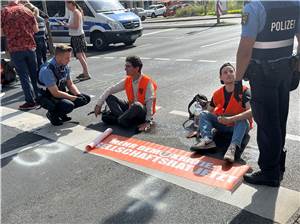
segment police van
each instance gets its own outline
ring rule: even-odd
[[[131,45],[135,42],[137,38],[141,36],[143,30],[140,18],[132,12],[128,11],[122,6],[118,0],[83,0],[75,2],[82,8],[84,15],[84,21],[83,28],[85,33],[87,44],[93,44],[95,49],[100,50],[105,49],[109,44],[116,43],[123,43],[126,45]],[[46,1],[47,7],[47,12],[50,18],[49,19],[50,28],[54,43],[70,43],[69,29],[61,25],[58,21],[68,21],[69,10],[66,8],[65,1]],[[30,1],[40,9],[43,9],[41,1]]]

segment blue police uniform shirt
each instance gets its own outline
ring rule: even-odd
[[[264,7],[260,1],[252,1],[248,3],[247,3],[244,8],[243,10],[243,14],[248,15],[247,21],[242,26],[242,31],[241,36],[244,37],[256,38],[257,34],[261,31],[262,31],[265,25],[266,17],[266,13]]]
[[[241,36],[244,37],[256,38],[257,34],[262,31],[265,25],[266,19],[266,12],[264,7],[261,2],[262,1],[252,0],[252,1],[246,4],[243,10],[243,14],[249,15],[246,23],[242,25],[242,29]],[[297,33],[300,33],[300,22],[299,23],[298,21]],[[299,21],[300,21],[300,14],[299,16]],[[299,4],[300,6],[300,2],[299,0]]]
[[[51,69],[47,67],[48,63],[49,63],[53,64],[57,72],[57,74],[60,74],[59,81],[66,80],[70,80],[70,68],[67,66],[61,65],[63,66],[58,65],[55,58],[53,58],[49,60],[49,62],[43,65],[39,73],[39,80],[47,87],[49,87],[57,85],[57,80]]]

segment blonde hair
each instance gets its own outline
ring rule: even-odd
[[[39,9],[32,4],[31,4],[29,0],[21,0],[20,3],[21,3],[32,12],[35,17],[38,17],[39,15]]]
[[[69,46],[65,44],[58,44],[55,48],[55,55],[62,54],[67,53],[65,52],[70,52],[72,51],[72,47]]]

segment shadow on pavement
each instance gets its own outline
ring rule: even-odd
[[[253,224],[251,223],[261,224],[259,223],[265,224],[274,223],[276,202],[279,188],[267,187],[248,185],[253,187],[258,190],[253,194],[250,204],[240,211],[240,213],[235,216],[232,220],[227,223],[232,224],[238,224],[243,223],[248,224],[246,223]],[[254,212],[259,213],[264,213],[269,219],[261,217],[261,216],[253,214],[249,212]]]
[[[9,96],[6,96],[6,95],[2,98],[1,99],[1,105],[4,106],[18,102],[20,102],[24,101],[24,94],[22,90],[20,91],[15,93]]]

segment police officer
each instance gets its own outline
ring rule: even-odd
[[[70,78],[70,69],[68,65],[70,61],[72,48],[64,44],[56,46],[55,51],[55,57],[51,59],[47,63],[43,65],[39,73],[39,86],[41,90],[41,94],[39,98],[39,101],[42,107],[48,110],[46,115],[52,124],[56,126],[64,124],[62,123],[72,119],[66,115],[74,109],[78,107],[84,106],[90,102],[90,98],[88,95],[80,93],[78,89],[75,85]],[[68,87],[69,92],[65,91]]]
[[[237,55],[235,91],[236,90],[240,90],[241,80],[245,74],[250,81],[252,97],[251,104],[253,116],[257,124],[257,141],[260,153],[258,161],[260,171],[245,175],[244,180],[249,183],[254,184],[278,187],[285,171],[285,153],[284,149],[286,132],[286,126],[289,107],[289,93],[293,75],[291,65],[291,61],[293,50],[294,37],[296,34],[298,41],[298,52],[299,54],[300,32],[300,5],[299,1],[250,1],[245,5],[242,20],[242,32]],[[239,91],[234,93],[239,96]]]

